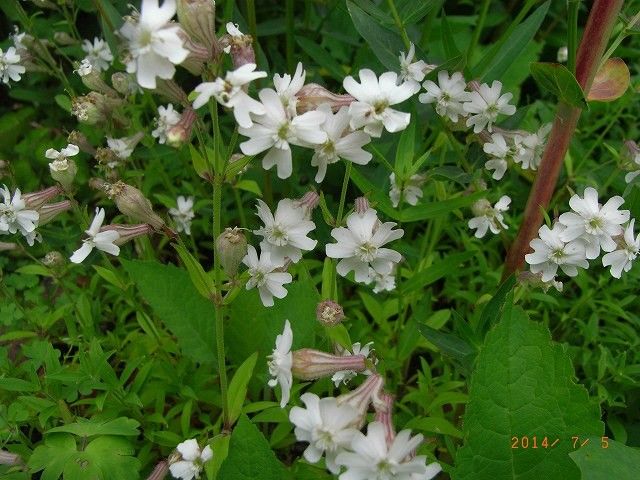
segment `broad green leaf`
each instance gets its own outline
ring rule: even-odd
[[[207,478],[216,479],[222,464],[227,457],[231,436],[227,434],[221,434],[214,437],[210,443],[213,453],[213,458],[205,464],[205,470],[207,474]]]
[[[201,297],[193,285],[187,272],[172,265],[163,265],[158,262],[142,261],[132,261],[121,259],[122,263],[126,270],[138,287],[143,297],[150,305],[155,313],[176,337],[179,345],[185,355],[199,362],[215,365],[216,354],[215,345],[214,312],[213,304]]]
[[[60,432],[69,433],[82,437],[89,437],[99,435],[128,436],[138,436],[140,432],[137,428],[141,425],[135,420],[124,417],[120,417],[111,421],[93,420],[89,420],[79,417],[75,423],[55,427],[47,431],[47,434]]]
[[[597,71],[588,95],[588,100],[593,101],[608,102],[613,101],[621,97],[629,87],[630,83],[630,74],[629,69],[624,61],[620,58],[609,58],[601,68]]]
[[[432,343],[444,354],[463,364],[469,366],[470,362],[477,352],[473,346],[463,339],[454,334],[442,332],[422,323],[418,327],[421,334]]]
[[[19,392],[34,392],[40,390],[40,387],[36,384],[34,384],[25,380],[17,378],[5,377],[0,377],[0,390]]]
[[[553,344],[549,331],[543,324],[532,322],[518,306],[504,309],[502,320],[489,332],[476,360],[470,384],[469,399],[464,420],[465,443],[456,456],[456,469],[453,476],[454,480],[521,479],[561,478],[565,480],[578,480],[581,474],[567,455],[572,449],[570,438],[574,436],[602,435],[603,429],[598,405],[591,402],[585,389],[574,382],[575,374],[569,357],[561,345]],[[549,437],[549,446],[559,437],[559,444],[545,450],[536,449],[512,448],[512,437]]]
[[[406,48],[399,35],[382,26],[373,18],[352,2],[347,0],[347,8],[356,29],[365,40],[370,47],[373,53],[384,66],[392,71],[396,71],[399,67],[399,53],[406,50]]]
[[[529,17],[514,29],[509,37],[501,40],[499,49],[490,49],[474,67],[474,72],[481,72],[479,76],[482,81],[490,83],[494,80],[500,80],[501,76],[510,68],[514,58],[518,57],[531,41],[539,29],[547,13],[551,2],[548,0],[534,11]]]
[[[579,108],[588,108],[583,90],[578,83],[574,75],[563,65],[555,63],[548,63],[539,62],[532,63],[530,67],[532,75],[541,87],[555,95],[560,100],[572,106]]]
[[[240,365],[236,371],[229,385],[228,393],[229,411],[230,420],[232,424],[237,420],[242,410],[247,391],[248,384],[251,378],[259,354],[255,352]]]
[[[75,438],[71,435],[62,433],[60,434],[46,435],[44,442],[35,448],[28,461],[28,466],[31,472],[34,473],[42,471],[40,480],[58,480],[61,476],[67,464],[77,454]]]
[[[511,291],[515,285],[516,281],[515,275],[512,274],[500,285],[496,293],[485,306],[482,312],[477,326],[475,330],[479,338],[482,338],[487,328],[493,325],[498,320],[502,308],[505,303],[507,296]]]
[[[344,70],[338,61],[318,43],[307,38],[299,36],[295,36],[296,40],[298,44],[310,58],[314,60],[316,64],[321,65],[323,69],[326,69],[331,76],[336,80],[340,82],[344,79],[345,74]]]
[[[243,179],[237,182],[234,186],[234,188],[247,191],[255,194],[260,197],[262,196],[262,192],[260,187],[258,183],[254,180]]]
[[[227,457],[221,466],[218,478],[222,480],[281,480],[286,477],[284,468],[270,447],[268,442],[258,429],[246,416],[242,415],[232,433]]]
[[[111,284],[115,286],[121,290],[126,290],[127,285],[119,276],[114,270],[102,267],[97,265],[92,265],[98,275]]]
[[[213,280],[204,270],[202,266],[184,246],[177,244],[173,244],[174,248],[177,252],[182,261],[187,269],[192,282],[195,287],[202,296],[207,299],[212,299],[215,294],[215,286]]]
[[[568,454],[580,470],[582,475],[581,480],[628,479],[637,479],[640,472],[640,452],[639,448],[633,448],[605,437],[590,437],[588,444]],[[582,444],[588,438],[584,438],[579,440]]]
[[[403,294],[419,289],[423,288],[433,283],[458,267],[462,263],[477,255],[475,251],[468,251],[447,256],[442,260],[420,271],[414,273],[414,275],[399,288]]]

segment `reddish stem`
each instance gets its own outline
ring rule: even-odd
[[[530,250],[529,243],[537,234],[538,229],[543,221],[543,211],[547,210],[556,185],[562,163],[567,151],[581,113],[581,108],[572,107],[562,102],[558,106],[552,129],[534,182],[526,206],[523,221],[517,236],[506,257],[503,279],[522,268],[525,254]],[[614,24],[623,4],[623,0],[595,0],[592,7],[577,54],[576,77],[584,92],[588,93],[607,45]]]

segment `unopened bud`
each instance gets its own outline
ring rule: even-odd
[[[179,23],[188,35],[195,41],[208,49],[208,58],[218,57],[220,51],[220,47],[216,36],[215,21],[215,0],[177,0],[177,15]]]
[[[360,372],[366,370],[366,357],[362,355],[338,356],[317,350],[305,348],[292,352],[293,361],[292,364],[292,374],[297,378],[304,380],[313,380],[324,377],[330,376],[340,371],[349,370]]]
[[[17,466],[25,464],[19,454],[9,452],[4,450],[0,450],[0,465]]]
[[[123,95],[129,95],[138,91],[139,91],[139,87],[134,77],[130,74],[122,72],[115,72],[111,77],[111,83],[114,89],[119,93]]]
[[[209,50],[205,47],[191,40],[185,32],[181,32],[179,35],[183,38],[183,47],[187,49],[189,53],[187,57],[180,65],[187,70],[193,75],[199,75],[201,74],[205,64],[210,58]]]
[[[73,159],[67,158],[64,158],[52,161],[49,165],[51,177],[60,184],[65,191],[69,192],[72,188],[73,182],[77,173],[77,166]]]
[[[112,230],[118,232],[120,236],[113,243],[119,246],[124,244],[136,237],[154,233],[154,229],[149,224],[145,223],[143,224],[130,225],[118,224],[111,224],[101,227],[99,231],[105,231]]]
[[[119,181],[111,185],[108,193],[109,197],[113,199],[117,207],[121,213],[135,220],[150,224],[156,231],[162,229],[165,223],[158,215],[153,212],[152,204],[144,195],[141,191],[134,187],[123,182]]]
[[[39,220],[38,222],[39,226],[45,225],[52,220],[61,213],[70,210],[72,207],[72,203],[68,200],[63,201],[45,205],[41,207],[38,211],[39,215]]]
[[[635,160],[640,154],[640,148],[637,143],[631,140],[628,140],[623,143],[622,154],[623,158],[628,161],[632,163],[639,163]]]
[[[191,136],[193,125],[197,117],[195,111],[191,108],[186,108],[182,114],[179,122],[168,130],[166,134],[167,140],[167,144],[175,148],[178,148],[188,142]]]
[[[171,102],[175,103],[179,103],[187,107],[191,106],[186,93],[174,80],[157,79],[156,83],[156,87],[153,92],[162,96]]]
[[[65,259],[61,253],[57,251],[51,251],[46,254],[42,260],[42,262],[45,266],[52,267],[63,265],[65,263]]]
[[[478,217],[486,215],[490,211],[492,210],[492,205],[488,200],[483,198],[484,199],[480,199],[473,204],[471,208],[474,216]]]
[[[147,480],[164,480],[169,472],[169,461],[162,460],[156,465],[154,469],[151,473],[147,478]]]
[[[53,41],[59,45],[66,46],[74,45],[78,43],[78,41],[66,32],[58,31],[53,33]]]
[[[23,195],[22,198],[25,203],[25,206],[30,209],[37,209],[46,203],[53,198],[62,193],[62,189],[57,186],[52,186],[54,187],[49,187],[40,191],[28,193]]]
[[[383,403],[379,404],[374,404],[375,412],[375,421],[379,422],[383,425],[385,432],[385,438],[387,445],[391,445],[396,435],[395,429],[393,423],[392,416],[394,397],[388,393],[382,393],[380,397]]]
[[[307,218],[310,219],[312,211],[319,205],[320,201],[320,197],[316,191],[310,191],[305,193],[301,198],[297,200],[298,205],[304,210]]]
[[[346,394],[340,395],[337,399],[338,405],[344,404],[348,404],[355,408],[359,413],[358,420],[354,426],[359,429],[365,424],[366,416],[370,403],[379,408],[384,408],[385,402],[381,397],[382,389],[384,385],[384,379],[378,374],[371,374],[360,387]]]
[[[357,199],[356,197],[354,204],[354,208],[355,212],[361,215],[362,215],[370,209],[370,205],[369,202],[366,197],[358,197]]]
[[[95,149],[84,134],[76,130],[69,133],[67,140],[70,143],[75,145],[79,147],[82,152],[87,153],[93,155],[95,154]]]
[[[226,228],[218,237],[215,242],[216,252],[219,256],[222,267],[225,273],[231,278],[235,277],[239,266],[247,251],[247,241],[243,232],[238,227]]]
[[[97,92],[114,97],[118,97],[118,93],[114,89],[107,85],[101,76],[100,71],[93,67],[89,61],[85,59],[81,63],[77,65],[75,71],[80,76],[83,83],[86,87]]]
[[[348,94],[338,95],[328,90],[324,87],[315,83],[311,83],[303,86],[296,95],[297,99],[297,107],[298,113],[303,113],[308,111],[315,110],[322,104],[329,104],[334,111],[338,111],[341,106],[348,106],[356,99]]]
[[[345,317],[343,309],[338,303],[330,300],[324,300],[317,305],[316,312],[316,319],[322,324],[328,326],[334,326],[340,323]]]

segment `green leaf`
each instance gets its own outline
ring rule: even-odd
[[[61,107],[65,112],[70,113],[71,113],[71,99],[66,95],[63,94],[59,94],[54,97],[54,99],[57,105]]]
[[[61,433],[59,432],[70,433],[82,437],[89,437],[99,435],[128,436],[138,436],[140,432],[137,428],[141,425],[137,421],[126,417],[122,417],[109,421],[96,420],[92,419],[89,420],[79,417],[75,423],[55,427],[47,431],[47,433]]]
[[[609,58],[599,69],[596,74],[588,95],[588,101],[611,102],[621,97],[628,90],[630,83],[630,72],[625,62],[620,58]]]
[[[582,475],[581,480],[636,479],[640,470],[640,449],[629,447],[619,442],[601,437],[591,437],[586,445],[568,454],[580,470]],[[588,439],[580,439],[581,443]]]
[[[121,290],[126,290],[127,285],[119,276],[114,270],[108,269],[100,266],[94,265],[93,267],[98,275],[111,284],[115,286]]]
[[[215,286],[213,280],[204,270],[202,266],[184,246],[177,244],[173,244],[174,248],[177,252],[182,261],[187,269],[192,282],[195,287],[202,296],[207,299],[213,298],[215,291]]]
[[[333,56],[326,51],[319,43],[304,37],[296,36],[296,41],[307,55],[317,64],[327,69],[328,73],[336,80],[340,82],[344,79],[345,73],[341,65],[335,60]]]
[[[4,377],[0,377],[0,390],[12,391],[21,392],[34,392],[40,390],[39,386],[30,382],[17,378]]]
[[[218,478],[226,480],[282,480],[285,476],[285,470],[271,449],[268,442],[257,428],[246,416],[242,414],[231,436],[228,455],[221,467]]]
[[[469,398],[464,421],[465,443],[456,456],[455,480],[518,479],[561,478],[565,480],[579,480],[580,474],[568,455],[572,448],[570,440],[572,436],[602,435],[603,429],[598,404],[591,402],[585,389],[574,382],[575,374],[569,357],[561,346],[553,343],[549,331],[544,325],[530,321],[521,308],[505,308],[501,322],[488,333],[476,361],[470,384]],[[558,438],[559,442],[553,447],[545,450],[528,448],[512,448],[512,437],[537,436],[539,443],[547,436],[549,446]]]
[[[469,363],[471,358],[477,353],[475,348],[470,344],[458,336],[454,334],[442,332],[427,325],[419,325],[418,327],[422,335],[436,346],[444,354],[462,363]]]
[[[28,466],[32,473],[43,471],[39,480],[58,480],[62,474],[67,464],[77,453],[75,440],[73,436],[68,434],[54,434],[45,436],[44,444],[37,446],[31,455],[28,461]]]
[[[467,173],[459,167],[451,165],[436,167],[429,170],[425,173],[431,178],[449,180],[466,187],[473,179],[472,175]]]
[[[229,414],[232,425],[237,420],[242,410],[247,391],[248,384],[251,378],[258,356],[258,352],[255,352],[240,365],[229,384],[228,394],[229,404]]]
[[[434,417],[425,418],[419,417],[411,420],[406,424],[406,428],[414,429],[422,432],[439,434],[451,436],[457,438],[462,438],[462,432],[444,418]]]
[[[444,10],[441,18],[442,32],[442,42],[445,50],[445,54],[448,59],[457,57],[461,55],[461,53],[455,42],[455,39],[450,27],[446,16]]]
[[[201,297],[193,285],[187,272],[172,265],[163,265],[158,262],[140,261],[131,261],[122,259],[123,266],[136,284],[145,300],[149,303],[155,313],[176,337],[179,345],[185,355],[198,362],[215,365],[216,354],[215,345],[214,314],[213,304]]]
[[[262,192],[260,187],[255,180],[244,179],[237,182],[234,186],[234,188],[247,191],[255,194],[260,197],[262,196]]]
[[[399,54],[406,49],[399,35],[382,26],[375,20],[352,2],[347,0],[346,5],[354,25],[356,29],[365,40],[370,47],[373,53],[384,66],[392,71],[396,71],[399,67]]]
[[[407,281],[400,288],[403,294],[419,289],[423,288],[433,283],[443,277],[448,273],[456,269],[462,263],[477,255],[475,251],[468,251],[446,256],[443,260],[416,273]]]
[[[541,87],[555,95],[560,100],[572,106],[583,109],[588,107],[584,93],[573,74],[563,65],[555,63],[536,62],[531,64],[530,68],[532,75]]]
[[[209,179],[213,178],[211,170],[209,165],[207,161],[193,145],[189,144],[189,149],[193,167],[197,174],[202,178]]]
[[[479,337],[482,338],[487,328],[493,325],[497,321],[499,317],[508,295],[515,285],[516,281],[515,275],[512,274],[500,285],[496,293],[485,306],[482,312],[477,326],[475,330]]]
[[[515,28],[509,37],[501,40],[499,48],[489,50],[477,64],[474,68],[474,71],[480,71],[480,79],[485,82],[490,82],[494,80],[499,80],[512,64],[514,58],[518,58],[532,40],[539,29],[547,13],[551,2],[548,0],[534,11],[527,19]]]
[[[411,122],[407,128],[401,133],[396,151],[395,168],[396,175],[403,179],[405,178],[412,165],[415,152],[415,128],[416,122]]]

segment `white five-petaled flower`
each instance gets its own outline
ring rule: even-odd
[[[279,201],[274,213],[272,213],[266,203],[258,198],[257,203],[257,214],[264,224],[260,229],[254,230],[255,234],[264,237],[259,246],[263,252],[269,252],[272,262],[279,264],[284,264],[287,258],[296,264],[302,257],[302,251],[312,251],[318,242],[306,236],[316,228],[315,223],[307,217],[307,211],[296,201],[289,199],[283,199]]]
[[[191,223],[195,215],[193,209],[194,201],[192,197],[177,196],[177,208],[170,208],[169,213],[173,218],[176,224],[176,228],[178,232],[184,231],[187,235],[191,234],[190,227],[191,229]]]
[[[504,222],[503,212],[507,211],[511,201],[510,197],[503,195],[493,207],[486,199],[480,199],[473,205],[472,210],[476,216],[468,221],[468,227],[471,229],[476,229],[475,238],[483,238],[489,229],[493,234],[497,234],[502,230],[508,229],[508,227]]]
[[[47,149],[45,153],[45,157],[52,160],[50,167],[55,170],[60,169],[60,168],[65,169],[67,164],[66,160],[70,157],[77,155],[79,152],[79,147],[73,144],[68,144],[67,146],[58,151],[52,148]]]
[[[19,232],[26,237],[31,246],[34,242],[28,239],[34,238],[34,232],[37,226],[39,218],[39,214],[37,211],[28,209],[19,189],[16,189],[12,198],[9,190],[5,184],[0,190],[1,199],[0,208],[0,234],[14,234]]]
[[[130,137],[114,138],[107,136],[106,138],[108,147],[120,160],[124,160],[128,158],[132,155],[133,151],[139,140],[140,136],[139,135],[135,135]]]
[[[406,181],[398,181],[394,172],[392,172],[389,177],[391,186],[390,188],[389,195],[391,201],[394,208],[397,208],[402,200],[413,206],[417,205],[418,201],[423,195],[422,186],[426,179],[424,175],[418,174],[411,175]]]
[[[283,333],[276,336],[275,347],[269,357],[268,366],[270,375],[273,377],[268,381],[268,385],[272,388],[280,384],[281,392],[281,407],[284,408],[287,404],[289,400],[292,383],[292,370],[293,358],[291,350],[293,339],[293,334],[289,320],[286,319]]]
[[[331,234],[337,243],[326,245],[326,253],[328,257],[341,259],[337,265],[337,272],[344,277],[351,271],[355,271],[355,278],[357,282],[368,283],[372,281],[369,271],[369,266],[378,273],[385,274],[390,273],[394,265],[402,259],[401,255],[397,251],[381,247],[391,241],[401,238],[404,233],[402,229],[393,229],[397,224],[393,222],[380,223],[375,210],[370,208],[361,214],[353,211],[346,219],[347,228],[341,227],[332,229]]]
[[[342,106],[334,116],[330,105],[324,104],[319,106],[317,110],[325,113],[325,120],[320,128],[327,133],[327,139],[324,143],[316,146],[310,165],[319,167],[314,180],[319,183],[324,180],[328,165],[338,162],[340,158],[347,160],[360,165],[366,165],[372,158],[372,154],[366,151],[362,147],[371,141],[370,136],[362,131],[350,131],[349,126],[350,119],[348,107]]]
[[[264,151],[268,150],[262,161],[262,167],[268,170],[276,165],[278,177],[282,179],[290,177],[292,173],[292,156],[290,144],[311,147],[324,143],[327,139],[327,134],[319,127],[325,121],[325,114],[319,111],[310,111],[292,118],[286,112],[278,94],[273,89],[264,89],[258,93],[266,114],[254,117],[254,123],[250,128],[240,127],[238,132],[250,138],[246,141],[240,144],[241,151],[246,155],[255,155]]]
[[[484,84],[479,85],[477,91],[473,91],[468,94],[467,100],[463,105],[464,111],[472,115],[466,121],[467,127],[474,127],[474,133],[478,133],[486,128],[490,133],[492,130],[492,126],[496,121],[499,114],[507,115],[511,115],[515,113],[516,107],[508,103],[514,95],[510,93],[501,94],[502,84],[499,80],[494,80],[491,86]]]
[[[360,342],[357,342],[352,345],[351,351],[338,346],[338,353],[343,356],[361,355],[368,358],[373,350],[372,348],[373,342],[370,342],[362,346]],[[337,388],[342,383],[347,384],[352,378],[356,377],[358,372],[351,370],[342,370],[334,374],[331,379]],[[365,375],[371,375],[371,371],[367,369],[361,373]]]
[[[484,152],[494,158],[484,163],[487,170],[494,170],[492,178],[499,181],[504,175],[508,166],[508,160],[512,160],[516,163],[521,163],[526,154],[527,150],[523,143],[523,136],[516,134],[509,138],[507,144],[507,140],[501,133],[493,133],[491,136],[491,142],[484,143],[483,148]]]
[[[197,109],[204,105],[212,96],[221,104],[229,108],[233,109],[234,116],[239,126],[246,128],[251,127],[253,124],[250,114],[261,115],[265,113],[265,109],[262,104],[249,96],[245,91],[243,87],[256,79],[263,78],[267,76],[266,72],[260,71],[256,71],[256,66],[253,62],[243,65],[235,70],[227,72],[225,78],[219,77],[213,82],[208,82],[202,83],[194,89],[199,94],[193,103],[193,107]]]
[[[99,71],[106,71],[110,66],[114,58],[107,42],[99,38],[95,37],[92,44],[88,39],[83,40],[82,49],[86,54],[85,60],[86,60],[90,63],[92,67]]]
[[[567,243],[561,239],[562,233],[566,228],[561,223],[555,223],[551,230],[545,224],[538,231],[539,238],[533,239],[529,244],[535,251],[524,256],[530,267],[532,273],[541,273],[541,278],[543,282],[550,282],[555,276],[559,266],[570,277],[576,276],[578,272],[576,267],[588,268],[589,264],[586,258],[585,246],[583,241],[578,240],[572,241]]]
[[[20,81],[22,75],[25,71],[25,67],[19,64],[21,57],[16,51],[14,46],[8,48],[5,53],[0,47],[0,80],[4,83],[8,85],[10,80],[16,82]]]
[[[296,407],[292,408],[289,415],[290,421],[296,426],[294,431],[297,440],[310,443],[303,453],[305,459],[311,463],[317,463],[325,452],[326,454],[326,466],[332,473],[337,474],[340,469],[335,460],[339,452],[348,447],[354,435],[357,431],[353,426],[358,420],[358,411],[349,404],[339,405],[334,397],[320,398],[314,393],[305,393],[300,398],[307,408]]]
[[[415,56],[415,45],[411,42],[409,50],[405,55],[405,52],[401,52],[399,57],[400,67],[400,71],[399,82],[413,82],[418,83],[418,89],[419,87],[419,82],[423,81],[425,76],[432,68],[425,62],[423,60],[413,61]]]
[[[130,58],[127,64],[127,72],[136,74],[139,85],[145,88],[156,89],[156,77],[163,79],[171,79],[175,72],[175,65],[182,63],[187,57],[189,52],[183,45],[183,40],[180,35],[181,29],[179,25],[169,23],[176,12],[176,0],[165,0],[161,7],[158,0],[143,0],[139,17],[136,21],[132,19],[127,20],[119,31],[128,42]]]
[[[425,464],[426,456],[412,456],[412,452],[422,443],[423,437],[420,433],[412,438],[410,430],[404,430],[398,433],[388,445],[386,438],[385,428],[381,422],[376,421],[368,424],[367,436],[358,431],[354,436],[351,442],[351,450],[340,453],[336,460],[338,464],[346,467],[346,471],[339,476],[340,480],[412,480],[415,475],[422,475],[423,479],[428,470]]]
[[[280,97],[284,107],[291,116],[296,116],[296,109],[297,99],[296,95],[304,85],[306,73],[301,62],[298,62],[294,75],[286,74],[274,74],[273,79],[274,88]]]
[[[397,85],[398,75],[394,72],[385,72],[378,78],[372,70],[362,69],[359,73],[360,84],[351,76],[347,76],[343,82],[344,89],[357,100],[349,105],[349,113],[351,117],[350,127],[355,130],[364,127],[364,131],[373,137],[380,137],[384,128],[391,133],[400,131],[406,128],[409,123],[411,115],[391,108],[390,107],[405,101],[420,90],[419,83],[407,82]]]
[[[461,72],[454,72],[450,77],[447,71],[440,71],[438,74],[438,85],[430,80],[425,81],[423,86],[427,92],[419,95],[419,101],[422,103],[435,103],[435,109],[437,114],[444,117],[448,117],[452,122],[457,122],[459,117],[467,116],[463,107],[463,102],[468,100],[469,94],[466,90],[466,82]]]
[[[391,271],[383,273],[379,273],[372,268],[369,269],[369,275],[374,285],[372,289],[374,293],[379,293],[383,291],[391,291],[395,290],[396,286],[396,269],[397,265],[393,264]]]
[[[247,282],[246,286],[247,290],[257,287],[259,292],[260,298],[264,306],[273,306],[274,302],[273,297],[279,298],[283,298],[287,295],[287,291],[283,285],[292,282],[292,276],[287,272],[278,271],[285,266],[283,262],[279,263],[273,262],[269,251],[262,251],[259,258],[254,246],[248,245],[247,255],[241,260],[248,268],[250,278]]]
[[[156,127],[152,132],[152,136],[157,139],[160,144],[166,143],[168,131],[180,121],[181,116],[174,108],[172,104],[168,104],[167,106],[159,106],[157,111],[158,115],[155,120]]]
[[[602,207],[598,202],[598,193],[593,187],[586,187],[583,198],[576,194],[571,197],[569,204],[574,212],[563,213],[559,218],[559,222],[566,227],[560,235],[562,241],[569,242],[579,238],[586,243],[586,259],[596,259],[601,249],[608,253],[616,249],[616,243],[612,237],[623,233],[622,225],[630,219],[630,211],[617,209],[625,202],[623,198],[619,196],[611,197]]]
[[[634,235],[634,227],[635,219],[631,219],[624,232],[624,235],[619,237],[618,247],[615,251],[605,254],[602,259],[603,266],[607,267],[610,266],[610,272],[613,277],[620,278],[623,271],[626,272],[630,270],[635,259],[640,251],[640,233],[636,238]]]
[[[94,248],[116,256],[119,255],[120,249],[115,243],[120,237],[120,234],[114,230],[99,231],[105,218],[105,210],[102,208],[96,208],[96,214],[88,230],[84,232],[90,237],[83,240],[83,245],[73,253],[69,260],[74,263],[80,263],[85,260]]]
[[[521,160],[522,164],[522,168],[526,169],[537,170],[543,154],[547,138],[552,126],[551,122],[541,126],[536,133],[531,134],[524,136],[522,142],[525,148],[525,153],[520,157],[513,159],[516,161]]]
[[[213,458],[213,451],[208,444],[202,450],[195,439],[189,439],[177,445],[176,449],[181,456],[181,460],[176,461],[170,464],[169,469],[172,475],[176,478],[183,480],[190,480],[199,478],[201,472],[205,463]]]

